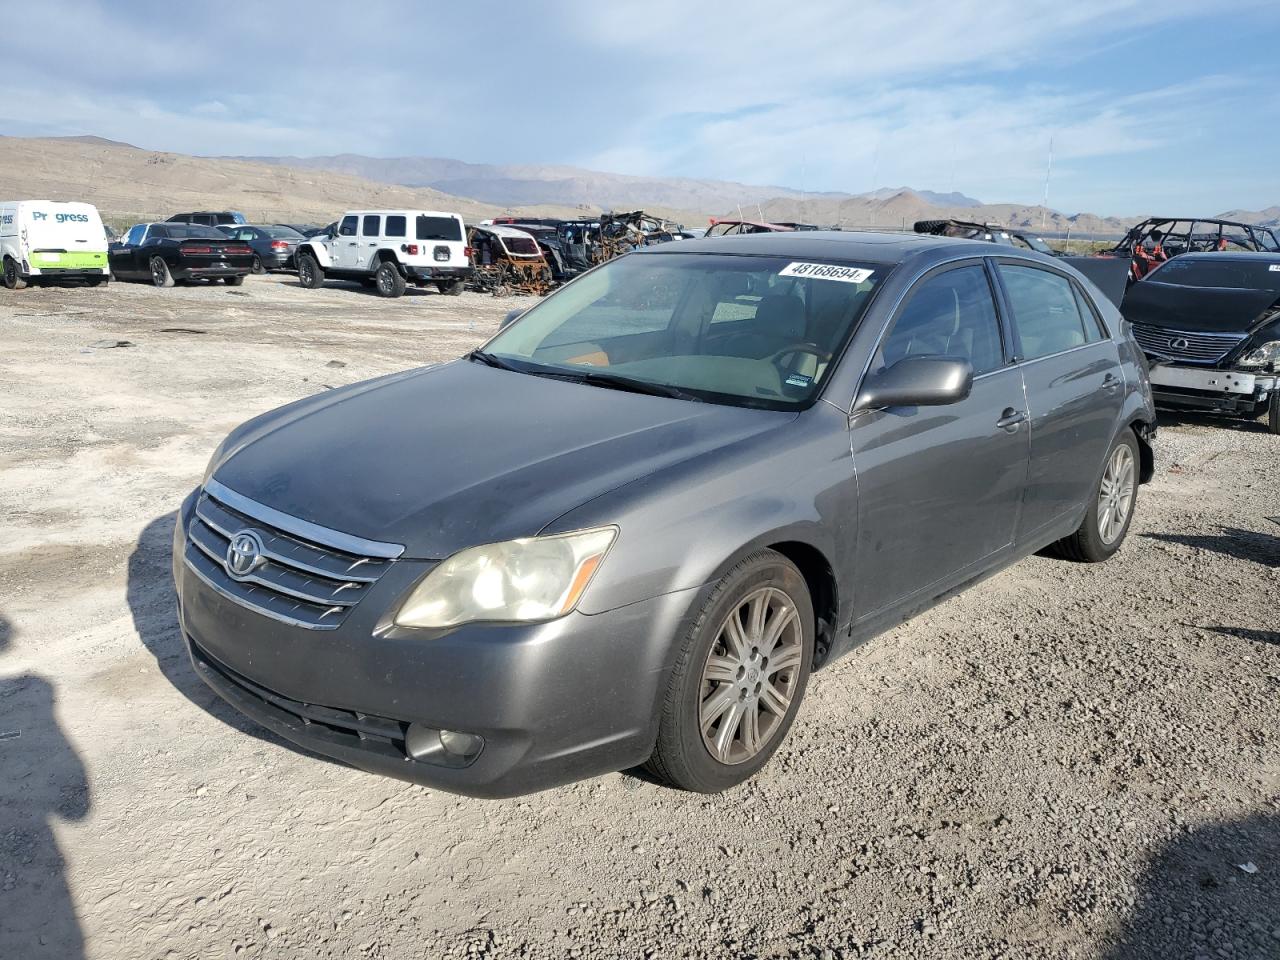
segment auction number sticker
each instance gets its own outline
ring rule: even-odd
[[[863,283],[873,275],[873,270],[862,268],[855,268],[831,264],[800,262],[792,262],[779,272],[779,276],[805,277],[857,284]]]
[[[1271,272],[1280,272],[1280,265],[1269,265],[1268,270]]]

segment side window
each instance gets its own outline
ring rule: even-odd
[[[354,215],[344,216],[338,232],[340,236],[355,236],[357,232],[358,221],[358,217]]]
[[[148,230],[146,240],[156,240],[170,237],[169,228],[162,224],[155,224]]]
[[[393,215],[386,218],[385,236],[389,237],[406,237],[406,217],[402,215]]]
[[[1063,352],[1100,338],[1096,331],[1092,335],[1088,331],[1070,280],[1058,274],[1032,267],[1002,264],[999,268],[1007,293],[1015,327],[1020,341],[1023,358],[1031,360]]]
[[[363,236],[370,237],[375,237],[380,235],[381,217],[377,215],[367,215],[363,217],[362,229],[361,232]]]
[[[131,227],[125,239],[126,244],[132,246],[136,246],[140,245],[146,230],[146,225],[140,224]]]
[[[1089,343],[1108,338],[1100,316],[1088,297],[1078,285],[1073,284],[1073,291],[1075,295],[1078,307],[1085,322],[1086,338]]]
[[[882,369],[910,356],[945,356],[969,360],[976,376],[1000,368],[1004,361],[1000,330],[990,285],[984,267],[974,264],[931,276],[916,284],[878,352],[875,367]]]

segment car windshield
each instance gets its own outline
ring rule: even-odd
[[[626,255],[585,275],[529,311],[490,342],[476,358],[539,375],[580,379],[602,386],[615,386],[727,404],[796,410],[811,403],[890,267],[875,264],[806,262],[783,257],[656,253]]]
[[[1248,289],[1280,291],[1280,261],[1255,260],[1242,256],[1217,259],[1194,259],[1175,258],[1163,264],[1148,276],[1148,281],[1185,286]]]

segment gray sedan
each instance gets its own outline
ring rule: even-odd
[[[214,455],[203,483],[182,505],[173,548],[180,618],[197,673],[235,707],[293,742],[365,769],[476,796],[509,796],[641,764],[670,785],[717,792],[752,777],[778,748],[800,708],[811,671],[1027,554],[1048,549],[1074,561],[1104,561],[1120,548],[1154,461],[1155,416],[1144,361],[1116,311],[1081,274],[1048,256],[948,238],[807,232],[696,240],[649,248],[592,270],[533,308],[468,357],[312,396],[237,427]]]

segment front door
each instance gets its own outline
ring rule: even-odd
[[[870,620],[894,608],[928,600],[996,560],[1011,547],[1026,479],[1029,448],[1022,378],[1006,355],[989,272],[980,260],[938,269],[917,282],[892,322],[870,366],[873,372],[910,356],[942,356],[969,360],[975,375],[970,397],[958,403],[933,407],[896,407],[856,415],[851,425],[852,451],[858,486],[859,518],[856,555],[858,621]]]
[[[1032,544],[1066,524],[1077,525],[1099,479],[1118,424],[1126,386],[1117,347],[1085,296],[1072,279],[1046,266],[1001,260],[998,269],[1012,321],[1016,350],[1026,387],[1030,419],[1031,455],[1028,485],[1018,532],[1020,544]]]
[[[348,215],[343,218],[338,227],[337,235],[332,242],[332,257],[334,268],[341,270],[355,270],[359,261],[359,217],[355,215]]]

